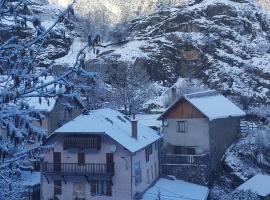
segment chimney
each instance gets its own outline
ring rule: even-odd
[[[172,103],[176,101],[176,89],[177,88],[173,87],[171,89],[171,101]]]
[[[137,139],[137,122],[139,122],[135,119],[135,115],[133,113],[133,119],[131,121],[132,135],[133,138],[136,139]]]

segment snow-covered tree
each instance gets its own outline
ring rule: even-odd
[[[64,26],[67,29],[72,29],[75,20],[73,7],[74,3],[70,5],[63,11],[59,13],[57,18],[54,23],[47,28],[43,27],[41,19],[32,12],[28,1],[21,0],[15,1],[0,1],[0,38],[1,42],[0,49],[0,114],[0,124],[1,128],[0,137],[0,156],[3,159],[17,151],[13,149],[18,145],[24,144],[30,137],[39,140],[46,137],[45,131],[31,123],[35,120],[41,120],[45,117],[43,113],[35,109],[25,101],[25,99],[35,97],[45,101],[51,98],[64,93],[71,95],[80,95],[82,88],[92,87],[95,82],[95,76],[96,74],[85,70],[84,64],[85,60],[85,55],[84,51],[90,48],[98,48],[101,42],[99,34],[94,37],[89,36],[88,41],[81,49],[78,53],[73,65],[61,72],[53,69],[51,60],[62,55],[54,54],[53,48],[58,45],[69,46],[72,42],[65,29],[60,28]],[[74,84],[74,80],[78,79],[78,77],[85,77],[91,84],[84,85],[82,84]],[[53,79],[48,80],[48,76],[53,76]]]
[[[120,64],[111,68],[110,72],[111,82],[112,87],[114,88],[113,95],[114,102],[117,102],[117,106],[121,109],[123,109],[127,115],[136,114],[142,107],[145,102],[151,97],[152,93],[151,83],[148,75],[145,69],[139,66],[130,64],[124,65]]]
[[[46,117],[46,113],[36,109],[33,105],[29,104],[29,98],[38,98],[40,103],[45,100],[49,105],[51,98],[55,98],[62,95],[67,95],[71,97],[81,95],[87,96],[85,91],[93,91],[97,78],[96,73],[86,70],[85,66],[86,52],[89,49],[97,51],[101,44],[101,35],[89,36],[87,41],[78,52],[74,64],[64,69],[53,67],[53,61],[67,54],[73,39],[68,32],[72,30],[77,20],[73,8],[74,2],[64,10],[59,12],[54,22],[49,24],[42,20],[38,15],[44,11],[42,5],[24,0],[9,1],[3,0],[0,3],[0,117],[0,184],[4,179],[4,183],[10,185],[0,192],[1,197],[9,199],[21,199],[14,190],[13,183],[6,179],[7,177],[11,179],[19,174],[19,169],[30,169],[29,164],[35,160],[36,153],[40,153],[43,148],[39,146],[46,137],[46,131],[34,122],[41,121]],[[85,80],[85,82],[77,82],[78,79]],[[19,183],[16,187],[20,188]]]
[[[260,197],[252,192],[250,191],[249,191],[236,190],[232,192],[223,196],[222,197],[223,200],[260,200]]]

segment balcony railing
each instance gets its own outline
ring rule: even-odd
[[[164,165],[165,164],[193,164],[197,165],[204,164],[208,164],[209,162],[209,154],[191,155],[172,154],[164,154],[162,157]]]
[[[51,174],[72,175],[84,175],[89,176],[93,175],[102,176],[113,176],[114,174],[114,164],[98,163],[85,164],[71,163],[53,163],[43,162],[41,165],[41,171],[44,173]]]

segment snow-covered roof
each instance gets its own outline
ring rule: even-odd
[[[139,114],[137,115],[136,116],[136,117],[138,121],[146,126],[151,127],[160,127],[162,126],[162,122],[159,120],[158,119],[158,118],[160,114]]]
[[[228,99],[222,95],[220,94],[215,90],[207,90],[209,91],[198,92],[184,95],[184,96],[180,98],[169,107],[158,119],[162,119],[165,114],[167,113],[177,104],[183,99],[184,99],[194,106],[194,107],[202,113],[210,120],[225,118],[232,117],[240,117],[245,115],[245,112],[238,107]]]
[[[40,172],[34,172],[26,171],[22,171],[21,174],[22,181],[22,185],[27,186],[34,186],[38,184],[40,184],[41,176],[40,177]]]
[[[154,200],[158,199],[158,193],[160,197],[159,199],[162,200],[168,200],[166,199],[175,200],[188,200],[186,199],[206,200],[208,195],[209,189],[205,186],[203,186],[191,183],[176,179],[177,180],[171,180],[163,178],[160,178],[154,185],[145,192],[142,198],[142,200]]]
[[[47,98],[43,97],[39,98],[40,97],[29,97],[24,99],[24,102],[28,103],[30,107],[34,108],[35,109],[50,112],[53,108],[56,102],[56,97],[51,97]],[[44,77],[40,77],[39,80],[42,83],[47,83],[54,80],[54,77],[52,76],[47,76],[46,78]],[[46,90],[50,90],[53,89],[54,85],[50,85],[46,87],[48,89]],[[55,89],[56,91],[60,89],[59,88],[58,85]],[[32,93],[35,94],[35,92]]]
[[[257,194],[262,197],[265,197],[269,195],[270,193],[270,175],[267,175],[257,174],[250,179],[245,182],[236,189],[240,190],[244,190],[246,191],[248,190],[253,192]]]
[[[160,139],[160,137],[157,132],[139,122],[138,123],[137,135],[137,139],[131,138],[131,124],[130,120],[121,113],[115,110],[108,108],[103,109],[93,110],[86,115],[81,115],[64,125],[55,131],[54,134],[72,134],[76,133],[83,134],[91,134],[96,133],[106,134],[131,152],[135,152]]]

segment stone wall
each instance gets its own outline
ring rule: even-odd
[[[179,179],[189,182],[190,182],[202,185],[207,185],[209,181],[209,173],[208,166],[206,165],[178,165],[166,164],[162,164],[161,171],[162,169],[162,175],[172,175]]]

